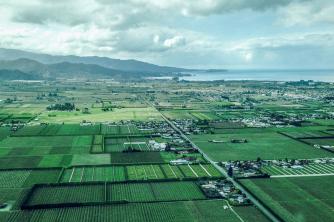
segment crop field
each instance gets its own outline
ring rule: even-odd
[[[129,136],[125,137],[113,137],[105,138],[105,143],[104,148],[105,146],[105,152],[121,152],[129,148],[134,149],[141,151],[151,151],[153,150],[149,147],[148,142],[151,139],[148,137],[138,137],[140,136],[132,137]]]
[[[334,176],[321,176],[319,177],[295,177],[283,178],[261,179],[243,179],[239,181],[268,207],[271,209],[285,221],[290,222],[301,221],[305,222],[322,221],[333,221],[334,219],[333,209],[334,205],[334,190],[330,188],[334,182]]]
[[[319,137],[324,137],[329,136],[331,135],[327,133],[322,131],[312,130],[306,130],[304,131],[294,131],[282,132],[286,135],[297,139],[300,138]]]
[[[36,116],[31,114],[25,113],[21,113],[23,114],[15,114],[9,115],[1,120],[2,122],[7,123],[27,123],[33,119]]]
[[[136,135],[141,134],[141,133],[137,127],[133,125],[107,125],[103,124],[101,127],[101,134],[106,135],[116,135],[118,136],[123,135],[127,136],[128,135]]]
[[[190,112],[190,116],[191,115],[198,119],[199,120],[212,120],[221,119],[218,116],[211,112]]]
[[[168,118],[171,119],[195,119],[195,117],[189,113],[189,110],[183,110],[179,109],[181,110],[165,110],[161,112]]]
[[[92,153],[103,153],[104,151],[104,139],[102,135],[95,135],[93,139],[93,143],[90,151]]]
[[[48,204],[52,205],[61,204],[68,203],[66,204],[73,203],[90,203],[88,202],[100,203],[105,202],[104,188],[104,184],[94,184],[90,185],[65,186],[47,186],[37,187],[33,189],[31,195],[27,201],[26,206],[44,205]]]
[[[302,141],[306,142],[313,145],[331,146],[334,146],[334,137],[332,138],[322,138],[306,139],[302,139]]]
[[[189,165],[179,166],[174,166],[167,164],[146,164],[144,165],[128,165],[122,166],[118,165],[108,166],[79,166],[66,169],[63,174],[61,178],[61,182],[80,182],[103,181],[112,182],[116,181],[135,180],[143,180],[166,179],[198,178],[201,177],[221,177],[222,175],[212,165],[208,164]]]
[[[33,168],[38,166],[42,158],[42,156],[21,156],[23,157],[18,156],[16,157],[4,157],[0,158],[0,169],[20,168]]]
[[[323,150],[317,149],[311,146],[274,132],[267,132],[257,133],[259,132],[250,133],[248,130],[242,134],[243,130],[239,129],[239,134],[231,134],[195,135],[191,136],[192,140],[205,152],[216,161],[229,160],[254,160],[259,157],[263,159],[272,159],[295,158],[301,158],[332,157],[334,154]],[[248,143],[232,143],[231,139],[246,139]],[[213,140],[222,141],[218,143],[209,142]]]
[[[5,203],[11,203],[13,212],[16,211],[20,210],[22,208],[20,208],[24,199],[27,195],[30,189],[22,188],[0,188],[1,195],[0,196],[0,202]],[[0,211],[0,221],[7,221],[5,220],[1,220],[1,217],[4,212]]]
[[[12,135],[15,136],[69,136],[92,135],[99,134],[101,129],[99,128],[101,128],[100,124],[82,126],[78,124],[52,124],[48,125],[44,125],[26,126],[21,129],[14,134]]]
[[[24,220],[47,222],[51,221],[64,222],[73,222],[78,221],[87,222],[91,222],[93,217],[95,222],[116,221],[130,222],[134,221],[143,222],[149,222],[164,221],[168,222],[181,221],[199,221],[208,222],[215,221],[240,222],[240,219],[235,215],[231,209],[224,209],[226,202],[222,200],[198,200],[196,201],[160,202],[150,203],[134,203],[114,205],[98,206],[89,206],[65,208],[58,208],[44,209],[29,211],[14,211],[7,214],[1,214],[2,221],[15,222],[20,222]],[[243,221],[248,222],[258,221],[259,222],[268,222],[268,220],[256,209],[252,207],[245,207],[239,208],[237,207],[233,209],[242,217]]]
[[[74,167],[66,169],[63,174],[61,178],[61,182],[80,182],[101,181],[107,181],[111,182],[118,181],[125,181],[126,179],[125,167],[121,166],[90,166],[92,167],[86,166],[88,167]]]
[[[70,165],[74,166],[79,165],[97,165],[101,164],[102,165],[111,163],[110,154],[76,154],[74,155],[73,155],[71,160]]]
[[[162,163],[170,161],[168,160],[164,160],[160,153],[161,152],[142,152],[126,153],[122,153],[118,152],[114,153],[113,153],[110,155],[111,159],[111,163],[120,163],[124,164],[129,163]]]
[[[145,121],[152,120],[161,120],[161,114],[154,109],[150,107],[139,107],[137,108],[127,108],[115,109],[111,112],[105,112],[98,108],[94,108],[90,109],[90,113],[85,114],[80,111],[63,112],[61,111],[45,111],[36,117],[39,120],[33,121],[39,123],[45,122],[52,123],[79,123],[83,121],[98,122],[116,121],[127,120]]]
[[[206,199],[205,195],[203,194],[198,185],[193,182],[189,181],[184,181],[182,182],[167,182],[145,183],[124,183],[110,184],[107,189],[108,197],[108,201],[116,201],[139,202],[165,201],[193,200],[196,199]]]
[[[68,204],[93,203],[116,202],[124,201],[129,202],[149,202],[172,201],[188,200],[207,199],[196,183],[191,181],[178,181],[176,182],[167,182],[145,183],[123,183],[101,184],[63,185],[39,186],[35,187],[26,202],[25,205],[30,207],[48,205]]]
[[[302,169],[285,168],[277,166],[265,166],[261,168],[262,172],[268,173],[272,177],[284,177],[305,176],[313,176],[330,175],[334,175],[334,164],[311,164],[307,165],[304,165]]]
[[[10,128],[8,127],[0,127],[0,141],[10,135],[11,131],[10,133]]]
[[[92,136],[37,136],[35,137],[8,137],[1,141],[0,143],[0,147],[3,148],[25,148],[34,147],[38,148],[67,147],[90,147],[92,143]]]
[[[0,170],[0,188],[19,188],[30,187],[35,184],[42,183],[52,183],[57,182],[57,180],[60,174],[61,169],[36,169],[32,170]]]

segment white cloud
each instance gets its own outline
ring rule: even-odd
[[[182,36],[174,36],[174,37],[167,39],[163,42],[163,45],[168,48],[172,48],[178,46],[185,45],[186,41],[185,43],[185,38]]]

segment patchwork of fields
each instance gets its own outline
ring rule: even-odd
[[[192,82],[174,80],[143,80],[136,82],[118,82],[96,79],[92,81],[66,80],[31,82],[0,82],[0,221],[17,222],[69,221],[96,222],[168,221],[185,222],[199,221],[250,222],[264,222],[271,221],[265,215],[266,209],[273,215],[286,222],[333,221],[334,197],[333,189],[334,177],[333,153],[334,141],[333,99],[329,90],[333,90],[333,85],[315,82],[264,82],[246,81]],[[218,166],[223,166],[227,173],[233,167],[231,174],[222,175]],[[217,166],[210,163],[210,159],[217,162]],[[69,102],[73,108],[64,108]],[[244,192],[238,184],[250,192]]]

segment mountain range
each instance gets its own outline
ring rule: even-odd
[[[33,79],[44,79],[67,78],[85,78],[89,79],[106,78],[120,79],[167,75],[177,75],[181,72],[192,71],[188,69],[174,67],[160,66],[135,60],[123,60],[104,57],[91,56],[85,57],[69,55],[70,56],[60,56],[44,54],[34,53],[20,50],[0,48],[0,79],[5,80],[17,79],[17,78],[30,80]]]

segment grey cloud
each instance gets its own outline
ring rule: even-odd
[[[62,0],[58,1],[44,0],[35,0],[30,4],[26,2],[24,5],[20,5],[20,2],[12,3],[7,5],[13,12],[13,20],[17,22],[44,24],[51,22],[69,25],[88,24],[102,25],[108,27],[114,28],[133,27],[140,26],[146,23],[157,23],[157,20],[161,21],[165,19],[169,19],[172,16],[207,16],[213,14],[221,14],[244,9],[263,10],[284,6],[289,4],[308,0],[277,0],[273,1],[265,0],[188,0],[181,1],[173,0],[128,0],[118,1],[96,0]]]

